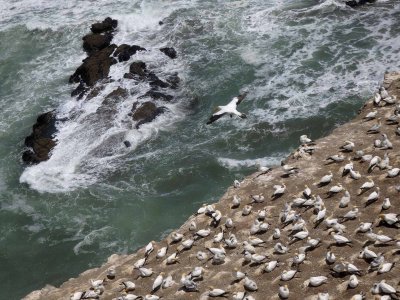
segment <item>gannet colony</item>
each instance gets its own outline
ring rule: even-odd
[[[218,203],[204,205],[181,227],[159,242],[151,241],[145,247],[130,255],[112,255],[102,267],[86,271],[77,278],[68,280],[58,288],[47,286],[28,295],[24,299],[116,299],[121,300],[144,299],[209,299],[213,298],[242,299],[400,299],[400,273],[398,264],[400,251],[400,202],[400,151],[400,77],[400,73],[386,73],[381,89],[368,101],[354,120],[334,130],[329,136],[314,141],[302,135],[300,146],[278,168],[265,168],[241,181],[235,181]]]

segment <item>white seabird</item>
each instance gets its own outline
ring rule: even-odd
[[[248,118],[245,114],[238,111],[237,110],[237,105],[241,103],[245,97],[246,97],[247,93],[244,93],[234,98],[226,105],[222,106],[218,106],[216,112],[212,115],[207,123],[208,124],[210,124],[214,122],[220,118],[225,115],[229,115],[232,117],[233,115],[237,115],[241,118]]]

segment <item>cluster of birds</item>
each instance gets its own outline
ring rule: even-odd
[[[321,170],[326,170],[319,179],[300,190],[294,190],[294,181],[299,181],[303,175],[301,166],[285,164],[275,171],[283,178],[271,188],[245,196],[240,194],[245,183],[235,180],[229,208],[218,204],[203,205],[184,227],[171,233],[163,243],[150,242],[143,250],[138,252],[139,259],[132,263],[131,280],[126,280],[126,274],[119,282],[115,279],[118,274],[116,268],[110,267],[106,272],[104,279],[90,279],[90,287],[85,291],[77,291],[71,295],[70,300],[98,299],[107,291],[107,285],[119,285],[117,300],[158,300],[163,290],[174,289],[175,296],[166,299],[185,299],[185,294],[198,293],[197,299],[224,297],[239,300],[268,299],[265,295],[256,296],[260,285],[268,288],[262,292],[272,294],[271,287],[278,282],[275,297],[282,299],[298,299],[306,293],[305,289],[323,286],[339,278],[346,289],[352,291],[351,300],[373,299],[367,293],[373,294],[374,299],[400,299],[400,292],[392,282],[400,280],[400,273],[396,266],[400,252],[400,242],[396,234],[400,226],[400,215],[396,211],[400,188],[396,183],[400,177],[399,159],[395,155],[389,136],[396,136],[386,131],[397,124],[396,134],[400,135],[399,123],[400,105],[382,86],[374,97],[372,111],[365,115],[361,122],[364,127],[375,121],[365,132],[366,137],[381,134],[372,144],[360,150],[356,140],[347,140],[338,148],[336,153],[327,157]],[[304,134],[295,158],[314,155],[321,148]],[[315,293],[315,300],[337,299],[338,290]],[[137,285],[143,285],[144,280],[151,281],[147,296],[136,295]],[[269,176],[271,169],[264,166],[253,180],[265,175],[268,180],[276,180],[277,176]],[[303,279],[300,272],[311,262],[317,266],[310,271],[311,275]],[[379,107],[393,106],[393,113],[387,117],[380,113]],[[206,281],[213,281],[221,286],[204,288]],[[295,295],[289,289],[292,279],[294,283]],[[266,274],[273,276],[271,280],[262,279]],[[239,103],[245,96],[241,96],[232,103]],[[275,211],[279,204],[282,210]],[[180,264],[185,259],[185,268]],[[300,287],[303,295],[297,294]],[[228,285],[223,277],[230,280]],[[388,195],[396,195],[391,200]],[[360,251],[354,254],[355,247]],[[385,118],[385,125],[380,124]]]

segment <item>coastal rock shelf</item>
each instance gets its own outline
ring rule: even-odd
[[[206,299],[222,296],[232,299],[368,299],[398,299],[400,273],[398,264],[400,249],[399,238],[400,154],[399,106],[394,97],[400,98],[400,73],[385,74],[384,86],[390,97],[368,101],[354,120],[337,128],[328,136],[311,143],[303,144],[286,159],[283,166],[253,174],[230,187],[218,203],[204,206],[178,229],[160,242],[153,242],[131,255],[112,255],[103,266],[86,271],[76,278],[68,280],[58,288],[47,286],[28,295],[24,299],[146,299]],[[384,296],[388,298],[374,298],[374,295]],[[361,188],[366,182],[368,187]]]
[[[116,112],[116,106],[126,99],[136,97],[137,101],[134,102],[129,116],[132,116],[131,121],[135,124],[131,127],[138,129],[142,125],[152,121],[167,110],[162,103],[174,101],[173,91],[177,89],[180,81],[178,74],[174,71],[163,80],[142,61],[133,61],[122,78],[110,78],[109,73],[112,66],[119,63],[128,61],[137,53],[143,51],[151,51],[137,45],[122,44],[118,46],[111,43],[119,22],[108,17],[104,21],[91,25],[91,33],[83,37],[83,49],[88,55],[68,80],[70,84],[78,84],[71,93],[71,97],[76,97],[77,101],[89,101],[100,94],[107,84],[117,81],[129,80],[132,87],[139,82],[146,83],[149,89],[142,95],[136,95],[137,91],[132,91],[119,87],[104,97],[102,104],[96,111],[97,117],[106,120],[112,120]],[[52,149],[56,146],[57,123],[66,120],[57,118],[57,111],[50,111],[40,115],[32,129],[32,133],[25,139],[25,145],[28,149],[24,151],[22,157],[23,161],[29,164],[35,164],[50,159]],[[165,59],[177,59],[178,55],[174,48],[164,47],[156,50],[165,54]],[[129,147],[131,142],[122,140],[125,146]]]

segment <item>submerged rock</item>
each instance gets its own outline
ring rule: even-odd
[[[169,102],[170,101],[174,98],[173,97],[172,95],[165,94],[157,91],[151,90],[150,90],[144,94],[141,98],[150,97],[153,99],[157,100],[161,100]]]
[[[156,117],[164,112],[165,112],[166,108],[164,107],[158,107],[152,102],[145,102],[139,106],[139,102],[135,102],[132,108],[132,118],[134,121],[138,121],[136,125],[136,128],[138,128],[143,124],[153,121]]]
[[[349,1],[346,1],[346,5],[347,5],[351,7],[355,7],[369,3],[373,3],[377,1],[375,0],[353,0]]]
[[[164,53],[166,55],[172,59],[175,59],[177,57],[177,53],[175,49],[171,47],[164,47],[166,48],[161,48],[160,51]]]

